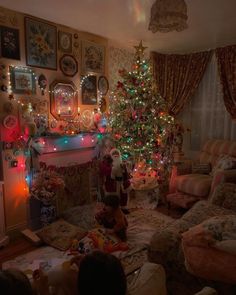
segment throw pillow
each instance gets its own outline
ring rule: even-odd
[[[223,241],[215,243],[214,247],[219,250],[235,255],[236,255],[236,240],[225,240],[227,241]]]
[[[215,166],[213,167],[212,171],[213,175],[217,170],[227,170],[236,168],[236,158],[234,158],[228,155],[220,155],[217,161],[216,162]]]
[[[79,240],[83,238],[83,237],[88,233],[83,230],[82,230],[78,227],[71,224],[62,219],[59,220],[45,227],[41,230],[37,232],[37,235],[47,244],[53,247],[63,251],[67,250],[70,246],[73,239],[76,238]]]
[[[224,208],[236,211],[236,185],[233,183],[225,183],[218,185],[211,196],[209,200],[210,202],[211,203],[215,205],[224,207]]]
[[[193,164],[192,167],[192,173],[197,174],[210,174],[211,170],[211,163],[200,163],[196,164]]]

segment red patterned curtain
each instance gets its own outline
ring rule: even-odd
[[[223,48],[220,48],[216,49],[216,54],[218,66],[219,73],[221,81],[223,91],[224,101],[225,106],[227,110],[230,114],[232,118],[232,119],[236,120],[236,45],[232,46],[228,46]]]
[[[177,54],[162,54],[154,52],[151,53],[151,58],[153,70],[154,84],[155,87],[162,97],[167,101],[169,105],[169,109],[170,113],[174,115],[178,115],[185,105],[193,95],[197,88],[202,78],[205,71],[207,65],[212,55],[212,51],[208,51],[206,52],[202,52],[190,54],[183,55]]]

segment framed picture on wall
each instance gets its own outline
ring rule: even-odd
[[[83,41],[82,46],[82,69],[84,73],[90,72],[99,73],[104,73],[105,67],[105,47],[101,45],[91,42],[87,41]]]
[[[69,81],[55,80],[50,86],[50,107],[51,113],[55,118],[57,120],[70,120],[76,116],[78,112],[78,102],[77,89],[73,82]]]
[[[57,30],[56,26],[34,19],[27,17],[25,19],[26,53],[26,63],[30,66],[43,68],[55,70],[57,69]]]
[[[98,80],[98,89],[102,96],[105,96],[107,93],[109,89],[109,83],[106,77],[104,76],[100,76]]]
[[[60,68],[62,72],[65,76],[73,77],[78,71],[78,64],[76,60],[72,55],[64,54],[61,58],[59,64],[60,64]]]
[[[63,52],[67,53],[71,53],[72,51],[72,34],[70,33],[65,32],[61,31],[59,31],[58,34],[58,46],[59,50],[61,50]]]
[[[94,75],[90,75],[92,76],[87,76],[83,81],[81,89],[82,89],[82,104],[87,105],[96,105],[97,103],[97,77]]]
[[[0,26],[0,53],[1,57],[17,60],[20,60],[20,49],[19,30],[17,29],[11,28],[3,26]]]
[[[28,95],[37,93],[36,92],[36,86],[35,75],[31,68],[23,67],[18,67],[10,66],[9,69],[10,74],[11,88],[13,92],[13,93],[20,94],[24,94]]]

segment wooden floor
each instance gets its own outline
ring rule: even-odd
[[[0,268],[2,268],[2,263],[9,260],[16,258],[18,256],[26,253],[36,249],[37,247],[35,246],[24,238],[22,237],[21,237],[9,243],[9,245],[1,249],[0,250]]]

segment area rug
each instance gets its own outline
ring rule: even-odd
[[[142,266],[142,265],[147,259],[146,250],[152,236],[156,231],[161,231],[175,220],[170,217],[153,210],[137,209],[139,210],[132,211],[127,217],[129,225],[127,233],[129,249],[128,251],[119,251],[112,253],[120,259],[124,267],[126,274],[128,274]],[[43,247],[23,255],[19,256],[13,260],[5,262],[2,267],[5,269],[11,267],[20,269],[26,272],[27,274],[31,274],[32,270],[37,269],[41,264],[45,267],[47,271],[69,260],[71,257],[68,252],[63,252],[49,246]],[[93,218],[94,215],[92,213],[94,209],[92,206],[84,206],[73,208],[74,217],[73,218],[73,224],[77,225],[86,230],[93,228],[95,224]],[[72,222],[69,218],[68,222]],[[82,218],[86,216],[86,219]]]
[[[68,249],[70,247],[72,239],[75,238],[79,240],[83,238],[87,233],[86,231],[82,230],[77,226],[71,224],[62,219],[60,219],[38,231],[37,234],[41,239],[43,242],[57,249],[64,251]]]

